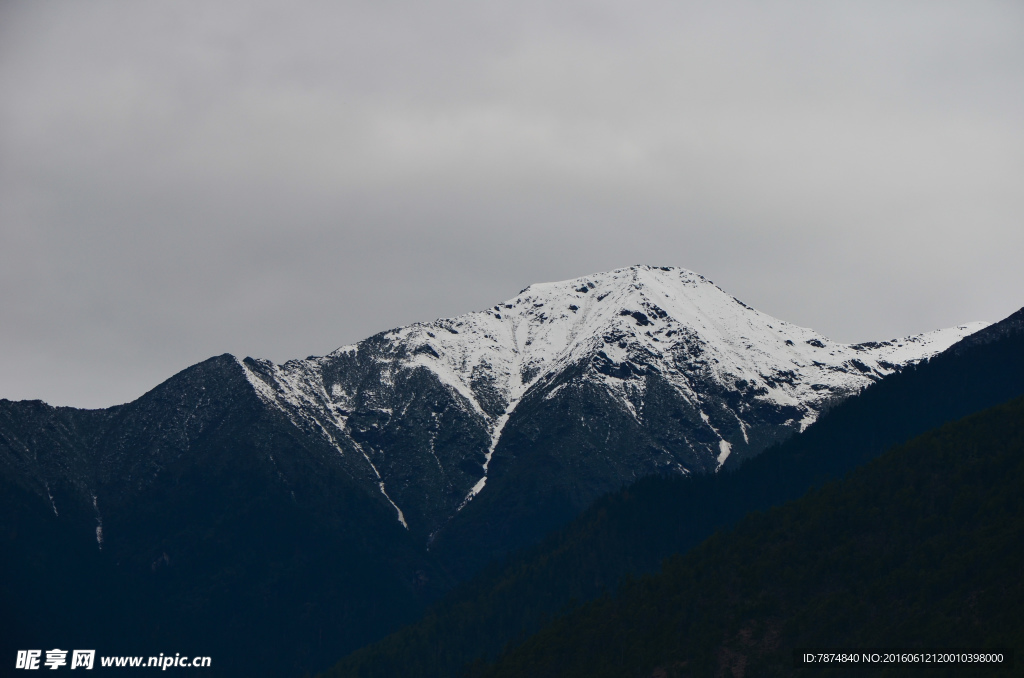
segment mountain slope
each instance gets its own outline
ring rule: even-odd
[[[369,642],[414,614],[452,582],[392,518],[392,507],[337,463],[338,455],[268,411],[247,385],[244,373],[229,355],[192,366],[134,403],[98,412],[52,407],[36,402],[0,402],[0,498],[2,502],[0,572],[4,654],[28,647],[94,647],[101,654],[152,654],[167,650],[215,658],[214,675],[298,675],[363,642]]]
[[[881,457],[844,480],[771,512],[747,516],[734,531],[714,536],[686,556],[670,559],[660,574],[625,584],[616,597],[599,600],[554,623],[479,675],[496,678],[503,676],[728,676],[849,675],[849,666],[793,668],[793,647],[1006,648],[1019,651],[1024,644],[1024,551],[1024,399],[1019,398],[927,434]],[[957,666],[914,667],[914,675],[1019,675],[1010,667]],[[907,675],[907,666],[877,666],[873,675]]]
[[[330,676],[458,676],[465,665],[480,657],[492,657],[505,645],[535,631],[574,601],[587,600],[606,592],[624,576],[654,571],[665,557],[688,550],[719,529],[736,523],[744,514],[793,500],[829,478],[839,477],[896,444],[950,421],[1024,393],[1024,310],[965,339],[930,361],[892,376],[836,406],[804,432],[750,460],[734,472],[690,477],[649,477],[599,500],[564,530],[461,585],[417,623],[339,662]]]
[[[565,522],[599,495],[650,473],[705,473],[750,457],[815,420],[825,408],[886,375],[937,353],[985,325],[981,322],[899,340],[845,345],[751,309],[701,276],[685,270],[636,266],[568,281],[535,285],[489,310],[385,332],[321,358],[292,361],[280,366],[247,358],[242,364],[259,396],[310,432],[318,434],[367,470],[394,507],[396,518],[441,554],[462,577],[485,562]]]

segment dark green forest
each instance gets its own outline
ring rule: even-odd
[[[791,655],[794,647],[1024,648],[1024,397],[929,432],[887,453],[840,482],[830,483],[799,500],[745,517],[734,530],[718,534],[687,554],[669,559],[660,573],[624,583],[615,596],[605,596],[556,621],[489,667],[475,667],[473,678],[521,677],[714,676],[850,675],[854,670],[844,665],[795,669]],[[875,667],[871,675],[1019,675],[1019,668],[917,667]]]
[[[460,676],[469,665],[493,659],[501,650],[513,648],[542,627],[589,600],[610,594],[625,577],[637,577],[657,571],[666,557],[686,552],[719,530],[733,526],[747,514],[780,505],[839,478],[891,448],[940,425],[1024,394],[1024,312],[1019,312],[929,361],[883,380],[831,410],[804,432],[770,449],[732,472],[693,477],[650,477],[598,501],[568,527],[549,536],[544,542],[494,565],[455,590],[416,623],[342,660],[325,675],[370,678],[389,676]]]

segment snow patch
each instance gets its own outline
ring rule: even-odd
[[[489,464],[493,456],[494,451],[499,441],[504,427],[508,421],[512,410],[508,410],[498,418],[492,431],[490,444],[488,450],[485,454],[485,460],[483,466],[483,476],[475,483],[458,508],[456,512],[460,511],[476,496],[482,491],[486,484]]]
[[[407,531],[409,529],[402,510],[398,506],[390,497],[386,491],[385,486],[381,475],[376,467],[372,462],[369,456],[358,443],[353,440],[352,442],[356,445],[357,450],[361,452],[363,456],[373,471],[378,481],[378,486],[381,493],[395,509],[397,512],[397,519]]]
[[[717,458],[717,463],[716,472],[720,469],[730,455],[731,453],[731,444],[723,439],[719,440],[719,454]]]
[[[48,482],[44,482],[45,487],[53,510],[56,516],[59,518],[59,514],[49,487]]]

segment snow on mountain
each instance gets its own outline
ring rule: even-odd
[[[635,266],[566,281],[531,285],[511,299],[486,310],[387,331],[323,357],[289,361],[283,365],[250,359],[240,362],[258,395],[301,427],[326,439],[342,454],[363,460],[403,525],[416,514],[437,512],[429,527],[432,531],[486,488],[492,460],[506,427],[524,398],[537,396],[550,401],[577,382],[602,389],[637,425],[658,428],[645,411],[645,393],[654,381],[670,386],[681,406],[698,414],[695,426],[707,428],[692,439],[713,440],[707,447],[712,469],[720,468],[738,444],[756,450],[748,434],[764,425],[766,411],[780,415],[769,437],[807,427],[830,404],[907,365],[939,353],[987,323],[973,323],[906,338],[848,345],[754,310],[702,276],[680,268]],[[437,465],[403,463],[403,458],[432,456]],[[413,514],[398,507],[407,503],[418,504]],[[687,464],[675,463],[678,472],[691,472]],[[432,486],[424,474],[438,476]],[[721,395],[740,392],[739,400]]]

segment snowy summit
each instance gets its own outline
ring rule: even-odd
[[[566,281],[531,285],[513,298],[486,310],[388,331],[320,358],[290,361],[282,365],[249,359],[240,362],[261,398],[300,426],[321,435],[345,455],[358,456],[403,525],[433,513],[425,522],[432,533],[488,486],[493,458],[502,454],[503,439],[526,402],[534,418],[542,405],[554,411],[562,398],[568,410],[595,399],[642,435],[632,435],[643,461],[630,474],[663,471],[686,473],[718,470],[732,454],[749,457],[789,432],[806,428],[829,405],[906,366],[939,353],[987,323],[973,323],[901,339],[848,345],[754,310],[700,275],[681,268],[635,266]],[[599,455],[612,453],[591,440],[596,429],[609,426],[609,413],[603,411],[591,420],[581,411],[578,432]],[[463,433],[453,449],[452,427]]]

